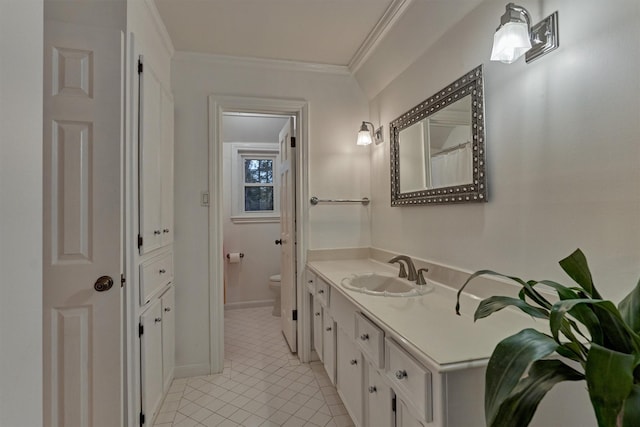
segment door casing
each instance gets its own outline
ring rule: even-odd
[[[308,226],[308,171],[309,108],[307,100],[300,99],[261,98],[221,95],[209,95],[209,106],[209,242],[210,334],[210,370],[211,374],[222,372],[224,365],[224,311],[223,278],[224,265],[222,248],[223,238],[223,198],[222,131],[223,115],[227,112],[239,112],[286,115],[296,116],[297,125],[296,162],[299,166],[296,171],[296,251],[296,276],[298,321],[298,354],[302,362],[308,362],[310,357],[309,351],[308,334],[302,333],[310,326],[305,324],[307,308],[304,304],[306,299],[302,298],[304,268],[306,261]]]

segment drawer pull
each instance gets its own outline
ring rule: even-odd
[[[167,307],[165,308],[164,309],[165,312],[170,312],[171,310],[171,308],[169,307]]]
[[[154,230],[153,234],[156,235],[160,235],[161,233],[161,231],[159,230]]]
[[[320,312],[316,312],[315,315],[316,316],[320,316]]]
[[[350,362],[351,365],[357,365],[358,362],[357,359],[352,359]]]
[[[407,377],[407,373],[406,370],[400,370],[396,371],[395,375],[398,380],[401,380]]]
[[[155,317],[155,323],[159,323],[163,320],[162,319],[161,317],[157,317],[156,319]]]
[[[169,233],[170,230],[168,228],[164,228],[166,229],[163,229],[163,233]]]
[[[377,392],[377,388],[374,386],[370,386],[368,389],[369,393],[372,393],[370,394]]]
[[[324,294],[324,289],[323,291],[322,289],[318,291],[318,294]]]
[[[360,338],[362,341],[366,341],[369,340],[369,335],[365,333],[363,333],[360,337]]]
[[[330,331],[333,329],[331,327],[327,327],[326,330],[326,331]]]
[[[166,272],[166,270],[164,269],[160,269],[159,272],[159,274],[165,274]]]

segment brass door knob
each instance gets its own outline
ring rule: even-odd
[[[107,291],[112,288],[112,287],[114,283],[113,279],[109,276],[100,276],[96,281],[94,285],[94,289],[98,292],[103,292]]]

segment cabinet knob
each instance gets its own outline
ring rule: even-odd
[[[171,231],[167,228],[166,228],[162,230],[165,234],[170,232]]]
[[[277,239],[276,241],[275,239],[275,244],[278,245],[282,245],[283,241],[282,239]]]
[[[351,365],[357,365],[358,362],[357,359],[352,359],[350,362]]]
[[[318,291],[318,294],[324,294],[324,289],[323,291],[322,289]]]
[[[162,319],[161,317],[157,317],[156,319],[155,317],[155,323],[159,323],[163,320]]]
[[[159,272],[159,274],[165,274],[166,272],[166,270],[164,269],[160,269]]]
[[[153,234],[156,235],[160,235],[161,233],[161,231],[159,230],[154,230]]]
[[[361,335],[360,338],[363,341],[365,341],[369,339],[369,335],[365,333]]]
[[[370,386],[368,389],[369,393],[373,393],[377,392],[377,388],[374,386]]]
[[[316,312],[315,315],[316,316],[320,316],[321,313],[320,312]]]
[[[330,331],[333,329],[331,327],[327,327],[326,330],[326,331]]]
[[[165,312],[170,312],[171,310],[171,308],[169,307],[167,307],[165,308],[164,309]]]
[[[406,370],[400,370],[396,371],[395,375],[397,379],[401,380],[407,377],[407,373]]]

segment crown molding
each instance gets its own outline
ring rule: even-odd
[[[162,43],[168,51],[171,57],[176,52],[173,44],[163,20],[162,20],[154,0],[144,0],[144,4],[145,4],[152,18],[155,27],[157,31],[161,38]]]
[[[370,56],[394,25],[404,13],[413,0],[393,0],[381,18],[367,36],[352,58],[348,65],[348,68],[354,75]]]
[[[177,51],[173,57],[174,61],[182,61],[186,62],[195,61],[216,64],[236,66],[273,69],[291,71],[313,72],[343,75],[351,75],[349,68],[345,66],[282,60],[243,57],[182,51]]]

